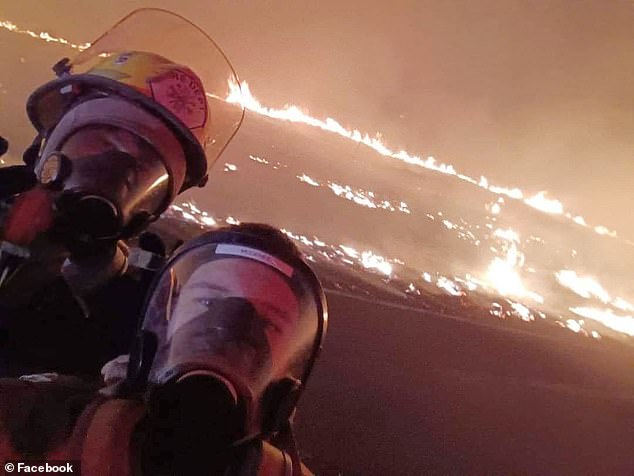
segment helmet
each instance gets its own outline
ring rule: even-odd
[[[290,248],[269,231],[280,232],[264,225],[244,224],[229,229],[207,233],[187,243],[175,252],[150,289],[143,316],[139,338],[133,350],[128,375],[128,385],[145,388],[171,387],[209,375],[229,389],[226,393],[235,404],[244,407],[242,435],[265,434],[276,430],[289,420],[322,346],[327,324],[327,307],[324,292],[315,274],[302,259],[292,244]]]
[[[177,192],[181,192],[195,185],[205,185],[208,166],[215,161],[239,128],[244,114],[243,108],[223,102],[231,87],[239,87],[237,76],[225,55],[209,36],[186,19],[165,10],[148,8],[134,11],[118,23],[72,60],[64,59],[54,67],[59,77],[38,88],[27,100],[27,114],[39,133],[46,138],[68,111],[88,98],[115,96],[134,103],[162,120],[178,139],[183,150],[186,161],[182,184]],[[176,171],[183,166],[174,158],[166,157],[168,171]]]

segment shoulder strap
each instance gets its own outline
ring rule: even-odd
[[[292,462],[290,458],[286,453],[266,442],[263,441],[261,449],[261,460],[257,472],[257,476],[293,476],[292,466]]]
[[[83,411],[78,418],[73,428],[71,435],[62,446],[51,451],[47,455],[47,460],[56,460],[67,459],[80,461],[86,434],[95,413],[103,402],[103,398],[98,398],[89,404]]]
[[[314,476],[301,462],[295,463],[290,455],[269,443],[261,440],[255,440],[245,445],[236,455],[236,460],[230,468],[228,472],[228,476],[293,476],[297,475],[306,476]]]
[[[136,426],[146,414],[146,409],[142,402],[125,399],[111,399],[104,401],[94,413],[86,432],[81,455],[81,462],[82,474],[94,476],[131,476],[133,467],[132,435]]]
[[[301,461],[294,434],[290,421],[288,419],[281,427],[280,431],[275,436],[273,442],[276,447],[284,448],[284,455],[289,461],[289,465],[291,469],[290,476],[313,476],[313,474]]]
[[[89,420],[93,409],[94,395],[91,383],[76,378],[60,376],[53,374],[28,375],[20,379],[11,378],[0,379],[0,455],[4,459],[67,459],[79,459],[79,452],[71,448],[81,448],[82,439],[73,437],[74,430],[83,425],[80,420]]]

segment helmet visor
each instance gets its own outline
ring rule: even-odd
[[[215,161],[238,130],[245,111],[241,106],[225,102],[232,88],[239,88],[239,80],[230,62],[216,43],[202,30],[184,18],[169,11],[147,7],[132,12],[92,43],[90,47],[73,58],[69,65],[74,76],[87,73],[107,57],[127,52],[142,52],[157,55],[192,72],[203,85],[209,116],[203,118],[196,116],[191,123],[185,124],[205,151],[209,165]],[[59,114],[65,110],[62,103],[65,99],[64,94],[50,94],[39,101],[33,114],[41,128],[47,128],[59,121]],[[181,122],[183,118],[178,112],[178,108],[166,107]],[[126,78],[113,78],[126,84]],[[161,88],[160,84],[151,87]]]

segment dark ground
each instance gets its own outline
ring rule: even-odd
[[[408,311],[330,292],[331,317],[324,351],[297,416],[298,438],[309,467],[321,475],[522,474],[634,474],[632,443],[634,435],[633,349],[616,341],[588,339],[562,329],[545,334],[526,322],[526,330],[504,324],[486,324],[430,315],[414,310]]]

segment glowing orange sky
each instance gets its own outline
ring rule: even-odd
[[[634,12],[630,2],[576,1],[456,1],[340,2],[329,1],[312,4],[214,2],[202,7],[198,0],[162,1],[154,3],[192,18],[213,35],[230,56],[240,75],[249,80],[258,98],[277,107],[289,101],[304,106],[319,118],[330,114],[345,124],[368,132],[381,131],[390,146],[437,157],[441,162],[454,164],[471,177],[483,174],[499,183],[531,190],[547,190],[590,219],[634,236],[634,225],[621,219],[628,211],[634,164],[630,156],[634,147],[631,79],[634,75],[634,51],[631,34]],[[105,27],[144,2],[113,2],[107,7],[72,1],[3,2],[1,15],[28,27],[42,29],[78,42],[93,39],[96,24]],[[34,46],[31,61],[43,61],[42,50]],[[21,74],[34,72],[24,65]]]

